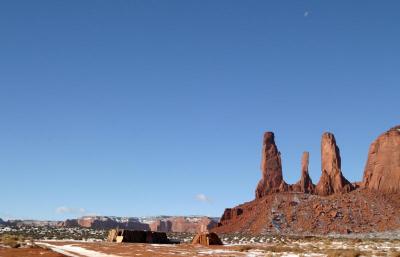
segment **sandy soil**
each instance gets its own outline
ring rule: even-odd
[[[0,246],[0,257],[35,257],[39,256],[44,257],[65,257],[65,256],[47,249],[37,248],[1,248]]]
[[[216,256],[225,257],[244,256],[248,257],[271,256],[302,256],[307,257],[340,256],[400,256],[400,245],[399,241],[387,241],[383,240],[377,241],[332,240],[322,240],[310,241],[303,240],[297,241],[289,241],[277,243],[250,244],[238,245],[212,246],[208,247],[197,245],[184,244],[176,245],[138,244],[125,243],[121,244],[104,242],[59,241],[50,241],[36,242],[41,246],[46,247],[70,257],[120,257],[135,256],[146,257],[155,256],[159,257],[184,256]]]
[[[81,242],[67,242],[47,241],[38,243],[41,245],[63,253],[72,257],[78,256],[93,257],[115,257],[138,256],[143,257],[158,256],[162,257],[181,256],[219,256],[223,257],[232,256],[264,256],[256,253],[252,254],[251,252],[240,252],[237,246],[214,246],[206,247],[198,245],[182,244],[178,245],[168,244],[141,244],[137,243],[133,244],[128,243],[124,244],[120,244],[104,242],[83,243]]]

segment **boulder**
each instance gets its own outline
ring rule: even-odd
[[[368,158],[365,167],[362,184],[361,186],[370,189],[385,193],[400,192],[400,126],[396,126],[379,136],[371,145],[369,149]]]
[[[262,173],[262,177],[258,184],[255,192],[256,198],[260,198],[270,193],[287,191],[288,185],[284,182],[282,174],[282,167],[280,153],[275,143],[274,134],[273,132],[265,132],[263,140],[262,154],[261,169]]]
[[[315,189],[316,193],[323,196],[330,195],[336,193],[343,193],[351,191],[353,188],[352,184],[342,175],[341,166],[341,161],[340,152],[333,134],[327,132],[322,135],[321,148],[321,166],[322,172],[320,180],[317,185]]]

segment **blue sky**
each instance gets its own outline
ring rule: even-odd
[[[175,215],[199,214],[220,216],[224,208],[254,199],[255,187],[260,177],[261,140],[264,131],[274,131],[283,162],[284,179],[293,184],[299,179],[301,154],[305,150],[310,151],[310,174],[316,184],[320,175],[320,138],[324,131],[334,132],[342,154],[342,170],[350,181],[361,180],[369,145],[381,133],[399,123],[400,70],[400,3],[396,1],[121,1],[44,1],[1,1],[0,6],[0,189],[1,196],[0,218],[62,219],[90,213],[129,216],[168,214]]]

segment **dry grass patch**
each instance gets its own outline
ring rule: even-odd
[[[368,256],[367,254],[361,252],[357,250],[349,249],[336,249],[334,250],[330,250],[327,252],[327,256],[330,257],[351,257]]]
[[[0,237],[0,244],[2,244],[9,247],[13,248],[17,248],[21,246],[21,243],[19,243],[23,240],[22,237],[17,236],[15,235],[11,235],[5,234]]]
[[[243,246],[239,246],[238,251],[242,252],[246,252],[252,249],[253,249],[255,248],[249,245],[241,245]]]
[[[396,251],[392,251],[390,254],[391,257],[400,257],[400,252]]]

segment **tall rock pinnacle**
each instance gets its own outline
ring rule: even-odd
[[[396,192],[400,192],[400,126],[396,126],[378,137],[371,145],[369,150],[367,162],[365,168],[362,185],[367,188],[387,193]]]
[[[297,191],[305,193],[313,193],[315,189],[315,185],[313,184],[309,174],[308,165],[309,167],[309,153],[304,151],[302,156],[301,163],[301,177],[300,181],[293,185],[292,187],[294,191]]]
[[[348,192],[352,190],[352,184],[342,175],[341,168],[341,163],[340,152],[333,134],[327,132],[322,135],[321,148],[321,166],[322,172],[320,180],[316,187],[316,193],[320,195],[328,195],[336,193],[343,193]]]
[[[280,154],[275,143],[274,136],[274,132],[265,132],[263,142],[262,154],[261,169],[262,173],[262,177],[257,186],[255,194],[256,194],[256,198],[260,198],[267,194],[287,190],[287,184],[284,182],[282,174],[282,168]]]

